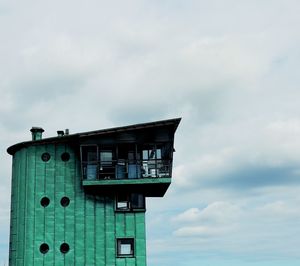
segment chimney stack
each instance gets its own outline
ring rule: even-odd
[[[33,141],[42,139],[42,134],[44,131],[44,129],[40,127],[32,127],[30,131],[31,131],[32,135],[32,139]]]

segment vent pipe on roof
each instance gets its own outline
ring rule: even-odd
[[[65,135],[69,135],[69,129],[65,129]]]
[[[40,127],[32,127],[30,131],[31,131],[32,135],[32,139],[33,141],[42,139],[42,134],[44,131],[44,129]]]
[[[60,137],[64,136],[64,131],[63,130],[59,130],[58,132],[57,130],[57,135]]]

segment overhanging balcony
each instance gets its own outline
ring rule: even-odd
[[[84,188],[95,193],[109,193],[113,191],[132,191],[142,193],[146,196],[159,197],[163,197],[171,182],[171,178],[172,160],[157,160],[153,159],[149,160],[122,160],[113,160],[89,163],[85,162],[82,163],[82,173],[83,178],[82,183]]]

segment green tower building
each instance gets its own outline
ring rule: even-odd
[[[12,173],[11,216],[9,262],[11,266],[39,266],[44,265],[85,266],[96,265],[102,266],[127,265],[141,266],[146,265],[145,202],[145,197],[163,197],[171,182],[174,135],[181,119],[170,119],[161,121],[75,134],[69,134],[68,130],[64,131],[59,131],[56,137],[42,139],[43,128],[31,128],[32,136],[32,141],[22,142],[8,148],[7,152],[13,156]]]

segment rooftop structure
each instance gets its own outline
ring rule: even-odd
[[[141,266],[146,265],[146,246],[145,223],[146,197],[163,197],[171,182],[174,145],[174,135],[181,119],[166,120],[107,129],[73,134],[69,134],[69,130],[59,131],[57,137],[42,139],[43,128],[32,127],[32,140],[16,144],[8,148],[7,152],[13,156],[12,177],[10,245],[9,256],[10,265],[137,265]]]

